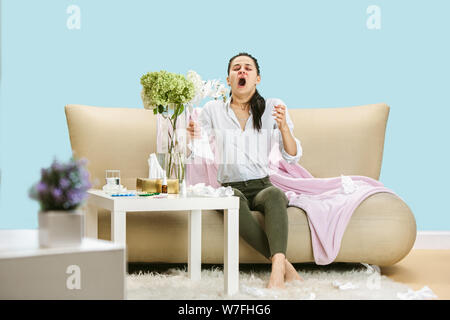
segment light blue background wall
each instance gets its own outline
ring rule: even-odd
[[[419,230],[450,230],[449,193],[449,102],[450,46],[448,41],[450,28],[450,1],[382,1],[378,0],[314,1],[173,1],[144,1],[64,0],[42,1],[2,0],[1,5],[1,74],[0,155],[2,175],[0,197],[0,228],[36,228],[38,204],[27,197],[27,189],[38,179],[40,168],[50,164],[54,156],[67,161],[71,154],[64,109],[67,103],[137,108],[141,107],[139,78],[143,73],[162,69],[184,74],[191,69],[196,70],[204,79],[225,78],[228,59],[237,52],[248,51],[259,59],[262,70],[261,94],[266,97],[280,97],[291,108],[339,107],[384,102],[391,106],[380,181],[403,197],[415,214]],[[366,27],[367,7],[374,4],[381,8],[381,30],[370,30]],[[66,8],[73,3],[81,8],[81,30],[68,30]]]

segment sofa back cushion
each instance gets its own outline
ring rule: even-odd
[[[315,177],[333,177],[341,175],[361,175],[378,179],[380,173],[386,125],[389,109],[386,103],[362,106],[341,108],[303,109],[290,108],[289,112],[294,123],[294,134],[302,143],[303,155],[299,163],[303,166]],[[152,112],[141,108],[114,108],[78,105],[66,105],[65,110],[73,156],[89,159],[88,168],[94,188],[101,188],[105,183],[105,169],[120,169],[122,184],[129,189],[136,189],[136,177],[148,177],[148,160],[149,154],[156,151],[156,118]]]
[[[135,108],[116,108],[75,105],[66,105],[65,110],[73,156],[87,158],[93,188],[101,188],[105,183],[105,170],[112,169],[120,170],[122,184],[129,189],[136,189],[136,177],[148,177],[148,165],[147,160],[151,152],[155,152],[156,148],[156,118],[152,111]]]
[[[370,105],[336,108],[314,108],[288,109],[294,125],[294,134],[302,143],[303,155],[299,162],[305,168],[315,177],[334,177],[343,175],[357,175],[366,176],[378,180],[380,173],[382,161],[386,127],[390,107],[383,103]]]

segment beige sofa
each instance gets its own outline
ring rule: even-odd
[[[295,128],[295,135],[302,143],[303,155],[299,162],[315,177],[334,177],[343,175],[360,175],[379,179],[389,108],[385,103],[341,108],[289,109]],[[156,119],[152,112],[139,108],[112,108],[76,105],[66,105],[65,110],[72,149],[75,156],[86,157],[89,161],[88,167],[95,188],[101,188],[105,183],[105,169],[117,169],[121,171],[122,183],[129,189],[136,189],[136,177],[145,177],[149,174],[147,160],[150,153],[155,152]],[[388,193],[376,193],[363,201],[353,214],[345,232],[336,262],[362,262],[383,266],[394,264],[407,255],[412,248],[416,237],[416,223],[411,209],[400,198]],[[128,262],[152,262],[187,263],[187,215],[182,212],[142,212],[127,215]],[[305,211],[295,207],[288,207],[289,228],[287,256],[292,263],[314,262],[309,227]],[[223,263],[223,215],[216,211],[204,211],[202,218],[202,263]],[[265,259],[241,238],[240,243],[240,263],[268,263]],[[100,210],[98,225],[99,238],[110,239],[110,212]],[[263,226],[262,213],[254,212]],[[401,189],[393,191],[401,195]]]

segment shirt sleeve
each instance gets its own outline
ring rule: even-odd
[[[277,105],[282,105],[286,106],[286,121],[292,135],[296,143],[297,151],[296,155],[292,155],[288,154],[284,148],[284,145],[281,133],[276,123],[276,121],[274,121],[275,125],[274,126],[278,132],[277,132],[279,136],[279,147],[281,154],[284,159],[285,160],[290,163],[297,163],[300,159],[302,155],[302,149],[300,141],[295,137],[293,132],[294,126],[288,111],[288,109],[286,105],[282,100],[278,99],[274,99],[273,101],[272,108]]]
[[[212,121],[210,113],[211,111],[210,112],[211,105],[209,101],[203,108],[201,113],[200,113],[198,122],[202,129],[203,130],[209,135],[210,132],[212,128]]]

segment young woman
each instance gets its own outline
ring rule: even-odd
[[[231,87],[230,98],[225,102],[217,100],[208,102],[203,109],[197,124],[191,121],[188,128],[190,138],[196,139],[201,136],[200,130],[206,130],[208,136],[213,137],[215,147],[219,154],[218,173],[217,181],[223,186],[232,186],[235,195],[240,197],[239,224],[239,235],[272,263],[272,271],[267,288],[285,288],[284,281],[302,280],[292,265],[286,258],[288,227],[287,207],[289,202],[283,191],[272,185],[268,177],[269,170],[268,166],[269,154],[274,141],[278,142],[279,148],[284,159],[289,162],[298,162],[302,154],[300,142],[292,135],[293,125],[286,107],[280,99],[263,99],[255,88],[261,81],[260,71],[257,59],[246,53],[240,53],[229,60],[227,83]],[[250,211],[259,210],[264,216],[265,231],[260,225]]]

